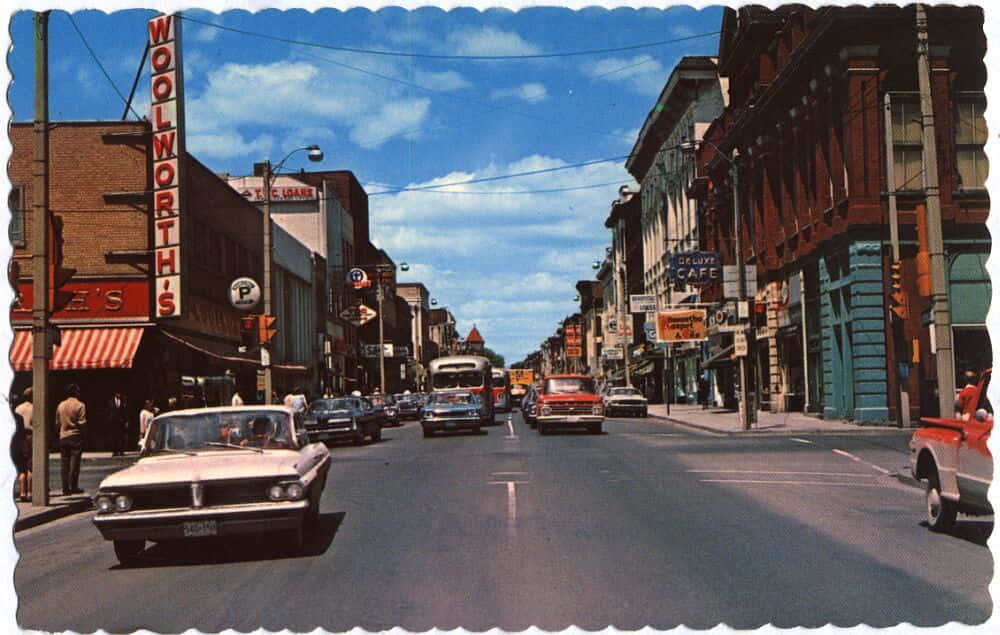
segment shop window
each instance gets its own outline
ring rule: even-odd
[[[955,149],[956,153],[955,162],[957,177],[957,188],[961,190],[978,189],[984,188],[988,170],[988,162],[984,148],[987,137],[987,129],[984,113],[986,100],[981,96],[969,96],[956,99],[954,111]]]
[[[894,157],[894,170],[895,186],[897,190],[913,190],[922,188],[922,141],[919,103],[916,96],[904,95],[893,95],[891,104],[892,118],[892,134]]]
[[[19,186],[13,186],[8,197],[8,204],[11,216],[9,227],[9,241],[16,247],[21,247],[25,246],[25,233],[24,218],[25,212],[23,202],[23,189]]]
[[[978,373],[992,366],[991,345],[988,332],[986,326],[955,326],[953,330],[954,364],[956,386],[964,386],[964,373],[969,370]]]

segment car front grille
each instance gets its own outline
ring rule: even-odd
[[[611,401],[611,406],[639,406],[644,405],[644,401],[637,399],[622,399],[618,400]]]
[[[559,404],[547,404],[543,407],[549,407],[553,415],[592,414],[596,404],[586,403],[561,403]]]
[[[233,481],[203,484],[203,507],[263,502],[268,501],[267,488],[274,481],[267,479],[254,479],[242,481]],[[193,497],[191,484],[181,484],[162,487],[136,489],[125,492],[133,498],[133,510],[149,510],[193,507]]]

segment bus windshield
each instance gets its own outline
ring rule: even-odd
[[[458,388],[478,388],[483,386],[483,382],[482,373],[475,371],[460,371],[452,372],[444,371],[433,374],[433,386],[435,389]]]

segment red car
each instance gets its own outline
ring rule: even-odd
[[[954,526],[958,512],[974,515],[988,515],[994,513],[987,499],[987,491],[992,480],[993,463],[988,444],[993,425],[993,410],[986,396],[992,372],[990,368],[981,374],[974,397],[966,401],[964,410],[952,418],[921,418],[922,428],[915,431],[910,441],[912,475],[918,480],[926,480],[926,518],[929,528],[934,531],[947,532]]]
[[[537,428],[540,434],[546,434],[556,427],[583,427],[593,434],[601,434],[604,417],[604,407],[601,399],[597,394],[593,378],[586,375],[570,374],[546,376],[541,383],[534,406],[534,419],[537,423]]]

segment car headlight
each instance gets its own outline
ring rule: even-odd
[[[130,496],[122,494],[120,494],[114,497],[114,506],[116,511],[121,512],[125,512],[132,508],[132,500]]]
[[[268,498],[273,501],[277,501],[283,499],[285,495],[285,489],[279,484],[274,484],[269,487],[268,492]]]
[[[109,496],[105,495],[99,495],[96,500],[96,504],[97,508],[100,513],[108,513],[114,510],[115,506],[113,499]]]
[[[300,500],[304,495],[304,488],[302,484],[298,482],[289,483],[285,488],[285,495],[290,500]]]
[[[593,406],[593,410],[592,410],[594,415],[603,415],[604,409],[602,405],[598,404]]]
[[[395,408],[389,408],[385,411],[387,412],[388,416],[392,417],[397,415],[397,409]]]

